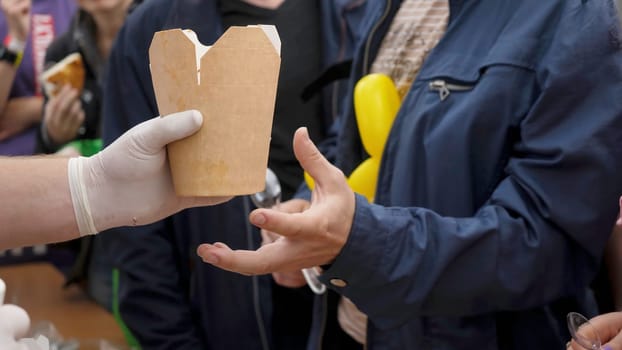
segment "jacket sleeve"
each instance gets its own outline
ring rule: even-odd
[[[97,238],[103,240],[104,252],[119,270],[119,297],[118,304],[121,318],[143,348],[150,349],[199,349],[205,347],[199,337],[196,324],[191,315],[191,307],[184,291],[188,289],[175,253],[175,249],[170,236],[170,219],[147,226],[132,228],[119,228],[100,234]],[[105,144],[109,144],[132,126],[158,114],[150,79],[147,51],[152,36],[140,21],[132,21],[130,16],[130,20],[120,32],[110,57],[104,96],[103,138]]]
[[[617,200],[622,192],[622,58],[619,27],[611,9],[605,9],[611,2],[586,2],[591,10],[565,11],[548,51],[543,56],[537,71],[540,94],[521,124],[521,141],[507,162],[506,175],[493,190],[487,202],[470,218],[444,217],[426,208],[384,207],[367,203],[362,197],[357,197],[355,215],[349,238],[339,255],[321,279],[330,286],[331,279],[342,279],[348,284],[337,291],[354,301],[376,327],[383,329],[394,327],[418,316],[465,316],[505,310],[526,309],[548,303],[560,297],[572,295],[584,290],[596,273],[603,250],[617,214]]]

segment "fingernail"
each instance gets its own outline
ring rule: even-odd
[[[201,125],[203,120],[202,115],[199,110],[192,110],[193,120],[195,121],[196,125]]]
[[[252,217],[252,223],[256,225],[263,225],[266,221],[266,217],[262,214],[258,214]]]
[[[613,349],[610,345],[606,345],[601,349],[604,350],[613,350]]]

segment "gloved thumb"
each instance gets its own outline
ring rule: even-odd
[[[172,142],[189,136],[198,131],[202,124],[203,119],[201,113],[195,109],[186,111],[175,113],[161,117],[156,117],[143,123],[143,124],[137,131],[135,136],[139,142],[144,147],[146,152],[151,153],[157,153],[166,145]]]

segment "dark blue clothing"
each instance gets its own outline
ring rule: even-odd
[[[450,20],[446,34],[428,57],[402,105],[387,142],[379,176],[375,205],[358,196],[353,226],[345,247],[321,278],[327,285],[333,277],[347,281],[346,288],[333,288],[349,298],[369,316],[368,349],[562,349],[569,338],[564,317],[568,311],[594,312],[587,288],[595,274],[618,211],[617,199],[622,192],[622,59],[620,31],[612,1],[566,0],[488,0],[472,1],[450,0]],[[401,1],[377,0],[369,3],[363,29],[365,40],[357,48],[350,87],[367,72]],[[336,163],[347,174],[365,158],[351,104],[345,114],[336,147]],[[443,100],[429,82],[436,80],[466,88],[448,87],[449,96]]]
[[[252,207],[247,197],[240,197],[220,206],[186,210],[169,218],[145,227],[115,229],[97,237],[97,245],[106,250],[120,271],[119,302],[121,316],[144,349],[267,349],[272,341],[271,323],[272,317],[271,276],[247,277],[220,270],[202,262],[194,252],[199,243],[221,241],[236,249],[255,249],[259,247],[259,230],[249,225],[247,217]],[[148,64],[148,49],[154,33],[159,30],[174,28],[193,29],[203,44],[211,45],[223,32],[218,3],[214,0],[150,0],[139,7],[130,16],[120,33],[109,60],[109,71],[104,104],[103,134],[104,142],[108,144],[132,126],[158,114]],[[322,53],[325,65],[351,56],[353,35],[348,30],[350,17],[358,7],[348,8],[350,1],[318,1],[322,9],[323,39],[326,44]],[[333,118],[327,113],[328,121]]]

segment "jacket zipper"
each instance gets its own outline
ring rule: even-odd
[[[345,6],[340,12],[341,31],[340,34],[340,44],[337,62],[343,61],[344,57],[345,57],[347,29],[345,16],[347,12],[352,11],[364,4],[366,0],[354,0],[345,5]],[[335,121],[339,115],[339,101],[338,97],[340,88],[340,81],[336,80],[333,85],[331,97],[331,107],[332,117],[331,121]]]
[[[433,91],[438,91],[441,102],[448,98],[452,91],[468,91],[473,89],[475,85],[471,85],[455,84],[446,82],[445,80],[438,79],[430,82],[429,85],[429,89]]]
[[[380,26],[388,17],[390,13],[390,10],[392,6],[392,0],[387,0],[385,10],[382,15],[375,24],[369,33],[367,41],[365,46],[363,66],[363,76],[368,74],[371,67],[371,63],[369,62],[370,58],[371,43],[376,33]]]

